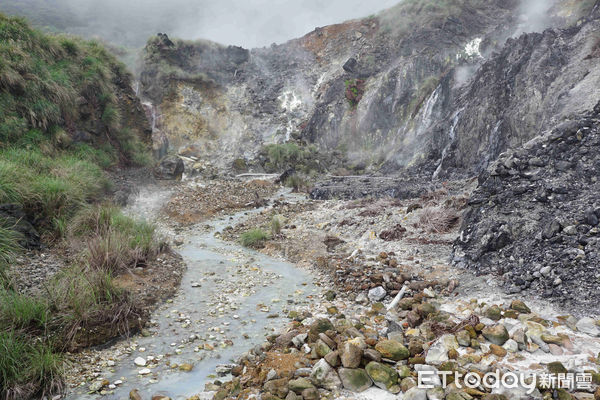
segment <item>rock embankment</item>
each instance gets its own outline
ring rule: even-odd
[[[242,356],[231,372],[234,377],[230,382],[207,384],[207,390],[216,391],[214,399],[238,399],[259,396],[263,399],[319,399],[323,398],[350,399],[449,399],[453,400],[476,399],[494,400],[550,398],[552,391],[535,384],[532,377],[559,373],[588,374],[589,384],[573,387],[572,394],[561,388],[556,391],[561,399],[592,398],[600,378],[595,364],[600,348],[600,327],[590,317],[578,320],[573,317],[546,318],[534,312],[521,300],[489,304],[484,300],[450,300],[437,295],[440,287],[430,287],[413,291],[395,305],[375,301],[361,305],[337,297],[329,291],[323,304],[326,313],[290,313],[291,322],[285,333],[268,337],[268,341]],[[470,372],[482,376],[496,371],[503,375],[509,372],[527,374],[528,386],[495,388],[482,386],[468,387],[463,378]],[[442,373],[447,373],[446,385],[442,385]]]

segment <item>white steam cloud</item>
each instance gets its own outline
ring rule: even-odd
[[[0,0],[0,11],[23,14],[36,22],[87,37],[98,36],[113,43],[138,47],[144,45],[148,37],[159,32],[165,32],[171,36],[189,39],[207,39],[225,44],[239,45],[248,48],[267,46],[273,43],[280,43],[306,34],[316,27],[342,22],[349,19],[364,17],[394,5],[401,0],[376,0],[372,1],[356,0],[18,0]]]
[[[522,33],[540,32],[551,26],[552,22],[549,11],[555,4],[557,0],[521,0],[520,13],[520,19],[521,19],[518,30],[513,36],[516,36]]]

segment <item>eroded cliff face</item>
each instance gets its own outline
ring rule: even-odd
[[[523,28],[522,2],[466,0],[449,4],[408,0],[379,15],[316,29],[302,38],[267,48],[249,50],[207,42],[183,42],[160,35],[150,40],[146,48],[144,69],[141,76],[142,92],[157,108],[157,128],[166,133],[175,148],[185,147],[185,153],[200,156],[226,168],[236,159],[254,160],[262,145],[292,140],[316,144],[320,150],[351,165],[362,164],[391,173],[407,167],[439,178],[454,172],[478,172],[507,147],[525,142],[565,116],[590,106],[598,96],[599,68],[593,57],[598,35],[598,20],[575,21],[580,13],[588,15],[591,8],[569,0],[560,1],[548,11],[548,19],[559,25],[572,27],[524,35],[505,41]]]
[[[454,169],[469,169],[478,172],[484,169],[504,151],[509,148],[517,148],[532,138],[551,128],[559,122],[591,110],[600,98],[600,72],[599,53],[600,39],[600,20],[593,16],[568,29],[548,29],[541,33],[525,34],[517,38],[509,39],[501,50],[490,57],[478,70],[469,85],[457,91],[451,108],[452,125],[450,131],[443,120],[439,125],[439,137],[435,138],[434,151],[444,148],[438,174],[443,175]],[[439,146],[446,141],[446,146]]]

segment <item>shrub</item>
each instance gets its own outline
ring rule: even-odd
[[[243,246],[248,247],[255,248],[259,248],[264,247],[264,242],[270,239],[269,234],[260,229],[252,229],[252,230],[242,233],[240,237],[240,241]]]
[[[47,289],[50,307],[54,314],[51,324],[55,329],[59,329],[61,333],[60,342],[66,348],[84,345],[93,343],[85,343],[87,331],[96,327],[101,327],[112,331],[114,335],[129,333],[132,324],[137,322],[141,314],[129,292],[115,285],[111,273],[107,271],[75,266],[60,272],[54,276]],[[82,340],[78,339],[83,336]]]
[[[361,79],[350,79],[345,81],[345,95],[352,108],[356,108],[358,104],[362,98],[364,94],[365,88],[365,81]]]
[[[103,236],[111,232],[118,232],[124,236],[126,242],[130,248],[140,248],[147,256],[156,251],[158,244],[155,238],[155,227],[152,225],[143,221],[138,221],[126,215],[117,207],[111,204],[103,204],[99,205],[90,205],[82,208],[74,218],[69,231],[71,235],[80,237],[85,236]]]
[[[432,233],[445,233],[452,229],[459,221],[459,216],[455,210],[441,207],[427,207],[422,209],[419,219],[419,226],[426,231]]]
[[[14,260],[15,255],[21,250],[19,243],[21,236],[18,232],[14,231],[4,219],[0,218],[0,289],[8,285],[8,280],[7,271],[9,266]]]
[[[303,178],[296,174],[289,176],[284,182],[284,186],[292,188],[294,192],[298,192],[306,190],[308,188],[308,184]]]

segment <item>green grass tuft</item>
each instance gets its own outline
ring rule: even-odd
[[[0,289],[0,323],[18,330],[39,330],[44,328],[48,317],[48,309],[47,304],[40,300],[32,297],[20,294],[11,290],[4,289]]]
[[[48,344],[32,340],[9,330],[0,332],[0,394],[3,399],[13,400],[37,397],[41,398],[49,394],[59,392],[63,386],[62,376],[63,372],[63,364],[62,357],[53,351]]]
[[[240,242],[243,246],[247,247],[256,248],[260,248],[264,246],[264,242],[270,239],[270,235],[266,232],[260,229],[252,229],[252,230],[242,233],[240,237]]]

